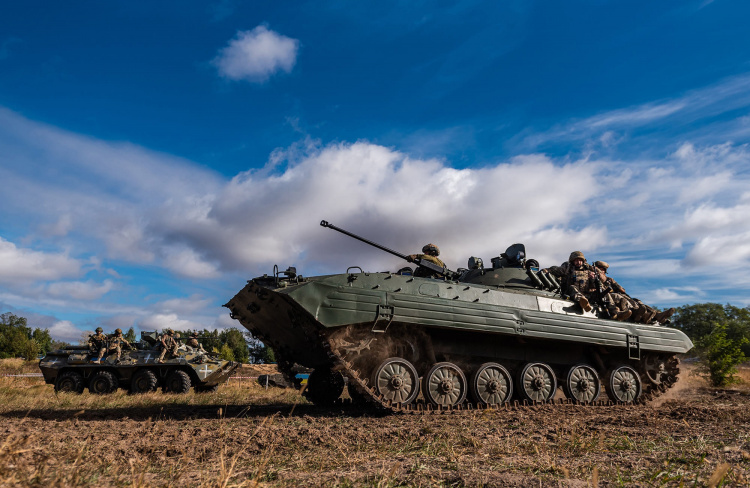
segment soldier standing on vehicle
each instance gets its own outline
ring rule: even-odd
[[[116,357],[115,362],[119,363],[121,358],[122,346],[125,345],[130,349],[134,349],[131,343],[125,339],[120,328],[117,328],[113,336],[109,340],[109,354],[116,353]]]
[[[570,254],[568,262],[563,263],[561,266],[553,266],[546,269],[547,272],[563,280],[562,289],[572,300],[578,302],[582,309],[587,312],[592,310],[589,298],[595,291],[595,276],[593,268],[585,261],[584,254],[579,251],[575,251]]]
[[[190,336],[186,343],[186,345],[189,349],[190,352],[198,351],[199,352],[205,352],[203,347],[198,340],[198,332],[193,332]]]
[[[409,262],[414,262],[418,260],[424,260],[432,263],[440,267],[445,268],[445,263],[437,257],[440,253],[438,246],[431,243],[425,245],[422,249],[423,254],[413,254],[408,256]],[[418,265],[413,275],[416,277],[441,278],[444,276],[442,275]]]
[[[96,334],[94,334],[89,336],[88,344],[91,354],[97,354],[98,356],[96,360],[92,361],[94,363],[99,364],[107,350],[107,336],[103,334],[103,329],[100,327],[96,327]]]
[[[169,352],[171,356],[176,356],[177,352],[178,345],[173,335],[173,331],[170,329],[166,329],[165,333],[161,339],[161,353],[159,358],[157,361],[159,364],[164,362],[165,355]]]

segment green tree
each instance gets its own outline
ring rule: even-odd
[[[235,328],[232,328],[221,331],[220,338],[221,342],[232,350],[234,360],[244,363],[249,362],[249,356],[248,345],[242,332]]]
[[[132,344],[138,341],[134,328],[131,326],[128,330],[124,335],[125,339]]]
[[[219,352],[219,356],[223,359],[229,361],[234,361],[235,357],[232,348],[227,345],[228,344],[223,344],[220,349]]]
[[[704,361],[704,373],[715,387],[721,387],[726,386],[736,380],[734,376],[737,372],[737,366],[747,359],[741,348],[750,342],[747,338],[743,337],[738,340],[730,338],[727,333],[728,327],[724,324],[714,323],[713,330],[699,339],[696,344]]]
[[[696,343],[706,336],[712,333],[716,324],[722,324],[726,326],[725,334],[729,339],[741,345],[743,353],[750,358],[750,342],[742,340],[746,339],[750,340],[750,308],[741,308],[727,304],[723,305],[715,303],[704,303],[683,306],[678,308],[672,319],[673,326],[681,330]]]
[[[39,353],[45,353],[52,349],[52,340],[47,330],[38,328],[32,330],[27,324],[27,319],[10,313],[5,313],[0,316],[0,358],[24,357],[28,360],[34,360]]]

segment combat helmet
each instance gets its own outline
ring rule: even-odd
[[[427,253],[434,252],[437,257],[440,253],[439,247],[431,243],[430,243],[423,246],[422,251],[423,253]]]
[[[102,333],[103,331],[104,330],[100,327],[97,327],[95,330],[96,333]]]
[[[115,328],[115,334],[118,335],[122,335],[122,330],[121,328],[117,328],[116,330]]]
[[[572,263],[574,260],[579,258],[585,261],[585,259],[584,254],[580,251],[575,251],[571,253],[568,261]]]
[[[173,334],[173,330],[170,328],[166,328],[168,329],[165,329],[164,333],[168,335],[172,335]]]
[[[605,273],[606,273],[609,267],[608,263],[607,263],[603,261],[597,261],[593,263],[595,267],[603,269]]]

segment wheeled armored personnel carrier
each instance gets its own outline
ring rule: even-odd
[[[40,361],[39,366],[47,384],[53,384],[56,392],[67,392],[82,393],[86,387],[93,394],[109,394],[122,387],[132,393],[144,393],[154,391],[161,387],[164,392],[187,393],[192,386],[196,392],[212,392],[228,379],[231,373],[238,367],[240,363],[224,360],[202,351],[194,350],[183,345],[178,348],[176,357],[167,356],[163,363],[159,363],[158,336],[156,332],[142,332],[140,342],[134,344],[134,350],[123,350],[119,362],[112,355],[104,357],[101,363],[94,363],[98,353],[92,353],[87,346],[72,346],[50,352]]]
[[[342,274],[312,277],[299,276],[294,268],[254,278],[226,305],[232,316],[275,351],[282,373],[295,363],[315,369],[308,379],[307,396],[316,404],[333,404],[343,392],[346,377],[352,401],[370,401],[392,410],[433,409],[498,406],[513,401],[552,402],[560,385],[567,400],[583,404],[597,402],[603,390],[613,403],[645,402],[675,384],[679,371],[678,355],[692,349],[692,343],[681,331],[658,324],[637,324],[611,320],[595,309],[588,312],[561,294],[558,282],[538,270],[538,262],[525,259],[525,247],[517,243],[492,262],[492,267],[484,268],[479,259],[471,258],[470,268],[454,272],[423,260],[410,258],[323,221],[321,224],[412,262],[437,278],[418,278],[410,267],[396,272],[366,272],[354,266]]]

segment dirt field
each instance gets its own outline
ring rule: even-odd
[[[380,486],[543,486],[750,486],[750,370],[743,370],[744,383],[729,391],[710,390],[700,378],[686,375],[666,398],[646,407],[608,407],[546,406],[519,410],[453,415],[364,415],[349,411],[326,411],[308,404],[294,391],[274,389],[264,390],[249,379],[234,379],[213,394],[129,396],[123,392],[98,398],[87,393],[58,395],[38,378],[0,377],[0,486]],[[0,365],[0,373],[35,371],[34,367],[8,361]],[[239,374],[249,376],[255,371],[247,369]]]

